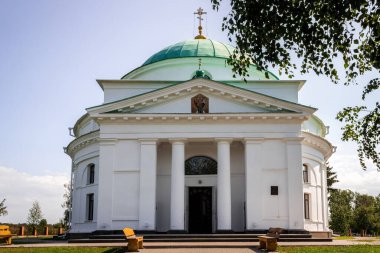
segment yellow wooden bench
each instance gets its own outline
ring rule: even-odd
[[[128,241],[128,252],[137,252],[140,250],[138,249],[143,249],[143,237],[141,236],[136,236],[134,230],[130,228],[124,228],[123,231],[127,241]]]
[[[280,235],[283,231],[283,229],[281,228],[270,228],[265,236],[258,236],[259,240],[259,249],[266,249],[269,251],[276,251],[277,249],[277,242],[280,236]]]
[[[0,239],[5,239],[6,244],[8,245],[12,244],[12,236],[15,236],[15,234],[11,234],[11,231],[9,230],[9,226],[4,225],[0,225]]]

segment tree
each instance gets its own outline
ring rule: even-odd
[[[375,197],[369,195],[356,193],[354,202],[353,221],[353,227],[356,232],[360,232],[362,235],[366,236],[368,231],[371,232],[375,232],[377,229],[377,222],[380,217],[376,210],[376,201]]]
[[[330,208],[330,227],[333,231],[337,231],[345,235],[349,235],[349,231],[353,222],[353,206],[352,206],[354,199],[355,195],[353,191],[347,190],[341,190],[337,189],[337,190],[332,192],[330,198],[329,204]]]
[[[374,225],[373,230],[374,235],[378,236],[380,233],[380,193],[379,195],[375,197],[375,207],[376,219],[373,225]]]
[[[329,194],[328,195],[328,199],[330,202],[331,196],[331,194],[337,190],[338,189],[333,188],[332,185],[340,181],[337,179],[337,175],[335,171],[333,171],[333,167],[330,166],[329,163],[326,163],[326,168],[327,186],[327,190]]]
[[[5,205],[5,200],[7,199],[3,199],[0,203],[0,216],[4,216],[8,214],[7,207]]]
[[[43,218],[41,208],[38,201],[34,201],[31,208],[30,207],[29,212],[27,220],[27,224],[30,230],[37,227],[40,223]]]
[[[335,171],[333,171],[333,167],[330,166],[329,163],[326,163],[326,168],[327,186],[327,190],[330,194],[335,191],[337,190],[331,186],[340,181],[337,179],[337,175]]]
[[[38,230],[39,232],[37,233],[44,233],[44,228],[48,226],[48,224],[47,220],[44,218],[40,220],[40,223],[39,221],[37,228],[38,226]]]
[[[270,66],[278,66],[280,73],[285,73],[290,78],[294,76],[294,70],[299,67],[302,74],[312,71],[319,75],[326,75],[336,84],[339,80],[338,72],[336,66],[339,58],[345,70],[345,85],[356,83],[355,78],[369,70],[380,70],[380,41],[379,2],[374,0],[359,1],[353,0],[342,1],[306,0],[293,1],[289,0],[276,1],[272,0],[230,0],[231,10],[228,16],[223,19],[222,30],[227,30],[230,41],[235,40],[237,47],[228,61],[235,73],[244,76],[248,75],[247,69],[250,64],[255,64],[258,70],[266,70]],[[344,108],[337,116],[338,120],[345,123],[342,141],[355,141],[358,146],[358,154],[361,166],[366,169],[365,159],[371,159],[379,171],[380,169],[380,153],[376,150],[380,143],[380,103],[376,103],[372,109],[365,106],[357,106]],[[380,78],[375,78],[365,85],[362,96],[363,101],[371,93],[380,88]],[[218,10],[221,0],[211,0],[214,9]],[[300,65],[293,62],[295,58],[301,59]]]
[[[69,226],[70,222],[71,201],[71,185],[70,183],[66,183],[65,185],[64,183],[65,192],[63,196],[64,200],[64,201],[61,205],[62,208],[64,208],[64,215],[62,219],[61,218],[61,223],[64,229],[67,230]]]

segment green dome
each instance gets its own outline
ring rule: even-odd
[[[235,49],[231,46],[223,43],[208,39],[194,39],[180,42],[167,47],[163,49],[157,53],[151,56],[142,66],[152,63],[168,59],[178,58],[185,57],[215,57],[228,59]]]

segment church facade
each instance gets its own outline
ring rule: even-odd
[[[229,45],[205,38],[200,38],[176,43],[151,56],[143,65],[133,70],[118,80],[97,80],[104,93],[104,103],[87,109],[87,113],[78,120],[73,129],[75,138],[64,151],[72,158],[72,194],[71,233],[87,233],[99,230],[118,230],[127,227],[142,231],[187,233],[250,232],[276,227],[299,230],[318,231],[328,231],[326,161],[334,151],[332,145],[324,138],[328,130],[321,120],[314,115],[316,108],[298,104],[298,93],[306,81],[298,80],[280,80],[270,72],[268,77],[251,65],[247,81],[234,76],[226,61],[234,49]]]

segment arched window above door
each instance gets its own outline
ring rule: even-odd
[[[213,159],[209,157],[203,156],[195,156],[190,158],[185,161],[185,175],[200,175],[213,174],[217,174],[217,162]]]

